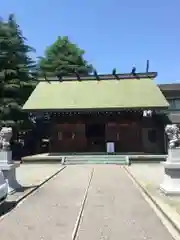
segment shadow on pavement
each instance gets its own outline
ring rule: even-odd
[[[32,186],[27,186],[25,187],[21,186],[21,187],[16,189],[17,194],[18,193],[22,193],[30,189],[33,189],[38,187],[40,185],[30,185]]]
[[[20,196],[27,191],[38,187],[38,185],[32,185],[30,186],[22,187],[22,186],[19,188],[15,190],[17,191],[13,194],[8,196],[8,201],[4,202],[1,206],[0,204],[0,217],[1,217],[9,212],[15,208],[18,204],[19,203],[18,198]],[[13,201],[14,200],[16,201]]]
[[[0,207],[0,217],[1,217],[9,212],[17,206],[17,202],[13,201],[11,202],[4,202]]]

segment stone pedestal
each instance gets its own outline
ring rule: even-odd
[[[8,193],[11,194],[17,190],[15,189],[21,188],[21,185],[17,182],[16,175],[16,168],[20,166],[20,163],[14,163],[14,161],[12,159],[12,152],[10,151],[0,151],[0,169],[3,173],[6,180],[8,184]]]
[[[3,164],[12,164],[12,151],[0,151],[0,163]]]
[[[164,165],[165,173],[163,182],[160,186],[160,190],[164,193],[168,195],[180,195],[180,148],[173,148],[168,150],[168,157],[166,162],[162,163]]]

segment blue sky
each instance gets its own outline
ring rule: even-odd
[[[149,59],[150,63],[150,70],[158,72],[157,83],[176,82],[180,82],[180,0],[153,0],[149,1],[141,0],[49,0],[33,0],[29,1],[19,0],[6,0],[1,2],[1,17],[6,19],[9,13],[14,13],[19,24],[28,40],[29,45],[33,46],[36,50],[36,56],[43,55],[45,48],[54,42],[58,35],[61,36],[65,35],[69,36],[70,40],[76,43],[86,51],[85,58],[101,73],[110,73],[115,66],[119,72],[130,72],[133,65],[135,65],[138,71],[144,71],[146,66],[146,60]]]

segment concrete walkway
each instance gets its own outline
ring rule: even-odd
[[[77,233],[76,240],[117,240],[121,239],[132,240],[150,239],[157,240],[171,240],[173,239],[149,205],[143,198],[138,190],[127,175],[124,169],[117,166],[105,165],[97,166],[69,166],[65,169],[36,192],[34,193],[8,215],[0,221],[0,233],[1,239],[12,240],[60,240],[71,240],[86,191],[90,182],[89,189],[87,193],[87,197]]]

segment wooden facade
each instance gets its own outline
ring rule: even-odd
[[[32,94],[23,106],[23,110],[36,114],[46,112],[50,117],[49,122],[46,127],[40,126],[42,123],[41,119],[38,129],[42,129],[41,135],[48,135],[48,152],[63,153],[83,153],[94,152],[105,153],[107,150],[107,143],[113,142],[115,146],[115,152],[120,153],[142,153],[161,154],[165,152],[165,142],[163,114],[160,116],[157,111],[162,112],[168,109],[169,105],[162,93],[153,80],[158,75],[155,72],[116,74],[113,70],[113,74],[102,75],[72,76],[63,77],[59,78],[55,77],[41,79]],[[143,110],[153,110],[152,117],[143,117]],[[43,129],[46,129],[48,133]]]
[[[106,142],[114,142],[115,146],[115,152],[122,153],[164,153],[165,149],[164,148],[164,126],[162,121],[155,115],[151,117],[143,117],[143,112],[125,112],[106,113],[96,113],[96,112],[89,114],[66,114],[52,117],[51,120],[50,143],[49,148],[49,152],[79,153],[84,152],[106,152]]]

